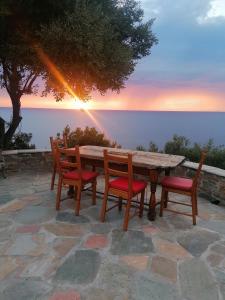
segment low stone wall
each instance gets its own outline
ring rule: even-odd
[[[52,167],[52,156],[50,150],[41,150],[34,149],[30,150],[20,150],[4,151],[3,153],[5,160],[8,172],[26,171],[33,170],[41,171],[42,170],[46,170],[51,171]],[[217,168],[204,165],[202,170],[199,191],[199,195],[215,203],[219,201],[223,202],[225,205],[225,170]],[[193,177],[197,168],[198,168],[198,163],[186,162],[177,168],[174,173],[177,175],[187,177]]]
[[[204,165],[202,169],[199,188],[199,196],[201,196],[205,198],[214,203],[218,203],[221,202],[225,204],[225,170],[205,165]],[[175,174],[180,176],[189,177],[193,177],[198,167],[198,164],[196,163],[186,161],[184,164],[177,168]]]
[[[50,171],[52,168],[52,155],[50,150],[34,149],[29,149],[27,150],[17,150],[3,151],[3,154],[6,165],[7,172],[16,172],[33,170],[42,171],[46,170]]]

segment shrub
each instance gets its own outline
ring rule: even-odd
[[[112,141],[111,141],[105,137],[105,134],[97,131],[96,128],[92,127],[85,127],[85,129],[82,129],[78,127],[75,131],[71,131],[70,127],[68,126],[67,125],[62,134],[66,134],[68,138],[68,145],[69,147],[73,147],[76,145],[81,145],[79,146],[88,145],[92,145],[108,147],[115,147],[119,148],[122,147],[116,143],[118,142]]]
[[[7,149],[11,150],[20,149],[35,149],[35,145],[34,144],[30,144],[30,142],[32,138],[32,134],[30,133],[19,132],[15,134],[14,134],[12,139],[7,148]]]

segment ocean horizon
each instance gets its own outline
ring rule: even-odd
[[[62,109],[34,108],[22,108],[21,114],[23,118],[19,128],[23,132],[32,133],[32,142],[37,148],[50,149],[49,137],[54,136],[58,133],[62,133],[63,130],[68,124],[72,131],[78,127],[83,128],[87,126],[94,127],[99,131],[105,133],[106,137],[113,141],[115,141],[123,147],[134,149],[139,145],[148,147],[150,141],[154,142],[161,150],[167,141],[171,139],[174,134],[181,135],[187,137],[192,143],[196,142],[202,144],[206,144],[209,139],[213,139],[215,146],[225,145],[225,134],[223,129],[225,128],[225,112],[198,112],[164,111],[106,110],[90,110],[88,115],[84,110]],[[0,116],[7,121],[10,121],[11,112],[11,108],[0,108]]]

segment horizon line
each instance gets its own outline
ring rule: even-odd
[[[155,110],[147,109],[149,110],[139,109],[114,109],[100,108],[94,109],[92,108],[88,109],[70,108],[55,108],[47,107],[49,108],[43,107],[23,107],[22,106],[21,111],[25,109],[35,110],[35,109],[40,110],[64,110],[85,112],[85,110],[90,111],[115,111],[140,112],[179,112],[206,113],[225,113],[225,109],[224,111],[218,110],[171,110]],[[2,106],[0,109],[12,109],[12,106]]]

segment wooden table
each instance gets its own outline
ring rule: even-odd
[[[149,176],[151,185],[151,192],[149,204],[148,215],[148,220],[154,221],[156,213],[155,212],[156,202],[156,198],[155,194],[159,176],[162,171],[165,171],[166,176],[170,174],[170,170],[177,167],[179,165],[185,160],[184,156],[171,155],[159,153],[148,152],[131,150],[129,149],[120,149],[103,147],[95,146],[80,146],[80,152],[81,160],[84,165],[91,165],[95,167],[104,167],[103,150],[108,148],[108,151],[121,153],[132,153],[133,157],[133,172],[142,175]]]

